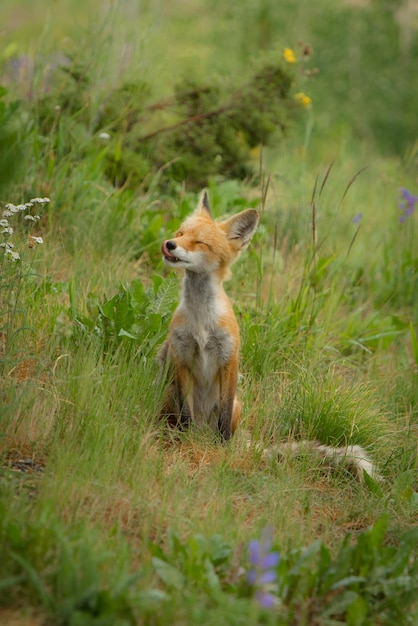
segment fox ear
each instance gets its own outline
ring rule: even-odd
[[[208,195],[206,190],[203,190],[200,197],[198,205],[196,211],[201,212],[206,212],[212,219],[212,215],[211,210],[209,204]]]
[[[240,246],[240,250],[246,249],[250,242],[257,228],[259,217],[258,212],[254,209],[247,209],[229,219],[224,223],[228,239],[233,240],[239,240]]]

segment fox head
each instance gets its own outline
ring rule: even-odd
[[[218,222],[214,220],[209,205],[207,193],[205,190],[201,195],[197,208],[182,224],[174,237],[165,241],[162,245],[163,260],[168,267],[181,268],[198,273],[215,273],[222,279],[227,278],[229,267],[248,246],[257,228],[259,217],[257,211],[253,209],[247,209],[228,219]]]

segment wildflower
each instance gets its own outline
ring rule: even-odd
[[[43,238],[39,236],[34,236],[30,235],[29,240],[30,240],[30,244],[42,244],[44,243]],[[29,247],[33,247],[33,245],[32,246]]]
[[[415,210],[415,206],[418,201],[418,197],[412,194],[405,188],[401,188],[401,194],[403,198],[403,202],[399,203],[399,208],[403,211],[403,215],[400,216],[399,221],[403,224],[406,220],[406,218],[413,214]]]
[[[296,101],[297,101],[305,108],[310,108],[312,103],[312,102],[311,98],[304,93],[302,92],[297,92],[294,97]]]
[[[33,204],[42,204],[49,203],[50,201],[50,199],[46,197],[43,198],[37,197],[30,200],[31,206],[33,206]]]
[[[10,220],[12,220],[16,214],[27,211],[36,205],[40,206],[50,202],[49,198],[45,197],[40,197],[29,200],[28,202],[16,205],[12,203],[7,203],[0,219],[0,235],[3,235],[5,240],[0,244],[0,248],[4,248],[4,256],[10,261],[17,261],[21,259],[19,252],[13,249],[15,245],[7,239],[14,234],[14,230],[10,224]],[[36,245],[43,244],[43,238],[39,236],[29,235],[28,247],[33,249]],[[27,222],[37,223],[41,218],[38,214],[32,215],[29,212],[22,217]]]
[[[100,132],[98,136],[101,140],[106,141],[110,140],[111,139],[111,135],[109,133],[105,132]]]
[[[24,219],[27,221],[34,221],[34,222],[39,220],[40,218],[40,216],[38,215],[33,216],[28,214],[29,215],[25,215]]]
[[[363,214],[362,213],[358,213],[354,218],[353,216],[352,222],[355,223],[359,223],[363,216]]]
[[[14,262],[20,260],[20,256],[18,252],[14,251],[10,248],[6,248],[4,255],[8,257]]]
[[[13,204],[11,203],[9,203],[5,205],[5,209],[9,211],[11,215],[19,212],[19,208]]]
[[[278,552],[271,551],[271,539],[269,531],[265,530],[263,534],[264,535],[260,541],[256,540],[251,540],[248,547],[249,551],[249,560],[251,567],[247,576],[247,581],[250,587],[254,588],[256,601],[264,608],[272,608],[277,604],[278,600],[277,596],[273,593],[276,589],[275,583],[277,576],[275,569],[280,561],[280,556]]]
[[[295,54],[293,50],[289,48],[285,48],[283,52],[283,56],[284,60],[288,63],[296,63],[296,58]]]

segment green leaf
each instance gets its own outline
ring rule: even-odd
[[[364,583],[366,580],[366,578],[359,576],[352,575],[342,579],[333,584],[330,588],[330,591],[332,591],[340,589],[344,587],[349,587],[354,584],[359,583]]]
[[[11,576],[4,578],[0,580],[0,591],[9,588],[9,587],[14,588],[20,583],[24,581],[25,577],[22,573],[21,575]]]
[[[161,606],[162,603],[169,600],[170,596],[162,590],[158,589],[146,589],[139,592],[137,596],[139,606],[143,609],[147,610],[151,610]]]
[[[209,588],[213,591],[218,591],[221,587],[219,579],[215,571],[213,564],[208,556],[204,562],[204,567],[205,577]]]
[[[418,339],[416,331],[414,326],[411,321],[410,325],[410,329],[411,343],[412,351],[415,363],[418,367]]]
[[[185,583],[184,577],[180,571],[165,561],[156,557],[152,557],[152,564],[156,573],[160,578],[167,586],[175,588],[176,590],[180,590],[184,587]]]
[[[163,282],[164,281],[163,277],[157,274],[155,274],[152,276],[153,286],[153,290],[155,294],[157,293],[159,288]]]
[[[96,325],[96,323],[92,319],[85,316],[77,316],[73,319],[80,328],[84,331],[88,330],[89,331],[93,331]]]
[[[114,321],[115,317],[116,308],[118,304],[121,296],[117,294],[109,300],[99,305],[99,309],[101,314],[109,320]]]
[[[363,626],[367,617],[368,613],[368,608],[367,603],[363,597],[359,596],[351,602],[347,609],[346,622],[347,626]]]
[[[118,333],[118,337],[125,337],[129,339],[136,340],[137,338],[137,336],[132,334],[127,331],[123,329],[119,329],[121,330]]]
[[[226,543],[221,535],[214,535],[209,538],[209,547],[211,559],[214,565],[219,565],[228,562],[230,558],[233,553],[232,547],[227,543]]]
[[[51,609],[53,606],[53,602],[52,598],[48,592],[40,575],[30,563],[17,553],[12,553],[11,556],[15,562],[19,565],[26,575],[28,581],[38,596],[40,601],[46,608]]]
[[[153,333],[154,333],[160,330],[163,322],[161,315],[154,313],[150,313],[148,317],[148,329]]]
[[[164,316],[169,314],[173,311],[173,306],[176,302],[178,298],[178,292],[177,281],[176,279],[168,278],[159,286],[153,300],[150,304],[150,308],[151,312]]]
[[[385,496],[378,482],[371,476],[365,471],[363,471],[363,475],[364,481],[369,490],[376,495],[380,497],[381,497]]]
[[[135,310],[139,308],[142,309],[147,300],[145,293],[144,286],[140,280],[135,280],[130,283],[129,291],[131,302]]]

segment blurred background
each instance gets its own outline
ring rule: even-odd
[[[101,2],[94,0],[36,0],[2,0],[0,11],[0,47],[4,81],[21,84],[27,91],[33,88],[32,78],[66,57],[88,60],[92,66],[98,63],[97,56],[106,55],[103,79],[114,85],[127,72],[151,82],[155,93],[168,92],[179,76],[189,74],[222,76],[227,83],[234,76],[248,73],[252,59],[263,51],[281,51],[282,47],[296,48],[299,41],[312,47],[312,69],[317,67],[318,73],[308,86],[313,102],[314,133],[336,140],[344,136],[358,142],[365,141],[381,152],[404,156],[416,143],[418,131],[417,99],[418,93],[418,2],[414,0],[347,0],[337,3],[326,0],[314,0],[308,3],[298,0],[242,0],[225,3],[218,0],[133,1]]]

